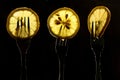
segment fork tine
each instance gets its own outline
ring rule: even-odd
[[[17,22],[16,33],[17,37],[18,36],[19,26],[19,18],[18,16]]]
[[[17,30],[19,26],[19,17],[17,20]]]
[[[28,35],[30,35],[30,20],[28,16]]]
[[[23,25],[23,21],[22,23],[23,18],[21,16],[21,28]]]
[[[17,24],[17,28],[16,28],[18,31],[19,27],[19,19],[18,17]]]
[[[22,36],[23,32],[22,29],[23,31],[23,27],[22,26],[24,25],[22,19],[23,21],[23,17],[21,17],[20,22],[21,22],[20,29],[20,35],[18,36]]]
[[[24,30],[27,34],[26,29],[26,17],[24,17]]]
[[[91,34],[93,38],[93,30],[94,22],[92,20],[92,27]]]
[[[24,25],[26,28],[26,17],[24,17]]]

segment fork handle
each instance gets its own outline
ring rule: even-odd
[[[27,63],[26,58],[27,60],[27,55],[23,53],[21,55],[21,71],[20,80],[28,80],[27,77]]]
[[[57,53],[59,64],[59,71],[58,80],[64,80],[65,76],[64,78],[65,72],[65,65],[66,67],[65,63],[68,49],[67,39],[63,40],[59,38],[57,40],[56,38],[55,49],[56,54]]]
[[[20,80],[28,80],[27,77],[27,52],[29,48],[31,40],[29,39],[24,40],[22,39],[17,39],[16,41],[18,48],[20,52],[21,66],[21,67],[20,71],[21,69],[20,73],[21,71]]]

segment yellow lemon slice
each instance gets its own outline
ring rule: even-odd
[[[96,6],[96,7],[92,9],[92,10],[88,16],[88,20],[87,21],[88,25],[88,29],[90,33],[92,36],[98,38],[96,37],[100,37],[104,34],[105,30],[109,23],[111,18],[111,13],[109,9],[107,7],[103,6]]]
[[[60,8],[52,12],[49,16],[47,22],[47,24],[49,31],[51,34],[52,35],[55,37],[58,37],[63,39],[66,38],[70,38],[74,37],[77,33],[80,27],[80,21],[78,16],[75,12],[75,10],[74,12],[71,8],[65,7],[61,7],[63,8]]]
[[[30,8],[24,7],[19,7],[21,8],[17,8],[12,11],[11,12],[8,16],[7,19],[6,27],[8,32],[12,37],[17,38],[23,38],[21,39],[33,37],[38,31],[40,26],[39,16]]]

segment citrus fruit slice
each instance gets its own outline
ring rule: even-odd
[[[92,36],[97,38],[98,37],[102,37],[103,33],[104,35],[105,30],[109,23],[111,18],[111,13],[109,9],[107,7],[103,6],[96,6],[96,7],[92,9],[92,10],[88,16],[88,20],[87,21],[88,25],[88,29],[89,31]]]
[[[63,39],[68,38],[66,39],[74,37],[77,33],[80,27],[80,21],[78,16],[75,12],[75,10],[74,12],[71,8],[65,7],[61,7],[63,8],[60,8],[52,12],[49,16],[47,22],[47,24],[49,31],[51,34],[52,35],[57,38],[58,37]]]
[[[38,31],[40,26],[39,16],[30,8],[24,7],[19,7],[21,8],[17,8],[12,11],[11,12],[8,16],[7,19],[6,27],[8,32],[12,37],[17,38],[23,38],[21,39],[33,37]]]

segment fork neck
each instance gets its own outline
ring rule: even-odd
[[[16,43],[18,47],[21,54],[27,54],[27,52],[30,46],[31,40],[30,38],[26,39],[16,39]]]
[[[59,65],[59,73],[58,80],[64,80],[65,64],[65,61],[67,54],[68,47],[66,38],[65,40],[64,40],[57,38],[59,39],[56,39],[55,49],[58,57]]]
[[[24,40],[26,39],[22,40],[24,39],[16,39],[16,43],[18,47],[20,53],[21,67],[20,72],[21,70],[20,79],[21,80],[28,80],[27,77],[27,53],[30,46],[30,44],[31,40],[29,39]]]

